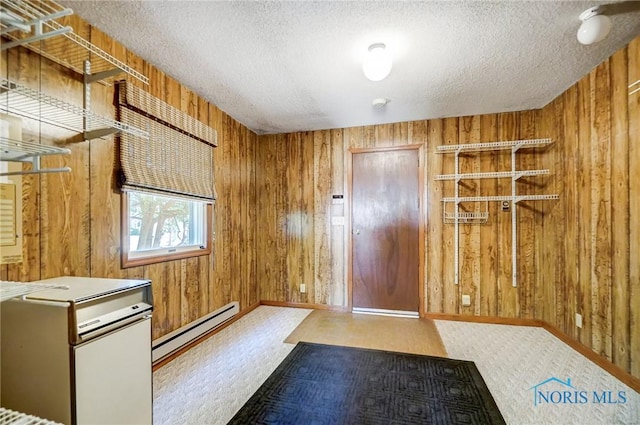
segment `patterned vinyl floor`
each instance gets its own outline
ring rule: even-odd
[[[435,321],[450,358],[474,361],[492,393],[507,423],[512,424],[640,424],[640,395],[567,346],[545,330],[538,328],[442,321]],[[154,373],[154,424],[179,425],[225,424],[264,381],[294,347],[282,342],[312,310],[262,306],[255,310]],[[534,385],[550,380],[537,388],[545,398],[534,399]]]

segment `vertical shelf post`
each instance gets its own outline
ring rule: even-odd
[[[91,66],[90,61],[86,60],[84,63],[84,70],[83,99],[83,106],[85,110],[90,110],[91,104],[91,85],[87,78],[91,75]],[[86,136],[86,134],[91,125],[89,117],[85,114],[83,118],[83,128]]]
[[[454,205],[454,282],[457,286],[459,283],[459,201],[459,184],[460,180],[459,161],[460,148],[458,148],[455,153],[455,166],[454,174],[455,172]]]
[[[517,180],[516,171],[516,153],[520,145],[514,145],[511,150],[511,170],[512,174],[511,191],[511,220],[512,242],[512,286],[516,288],[518,275],[517,266],[517,225],[516,202],[516,184]]]

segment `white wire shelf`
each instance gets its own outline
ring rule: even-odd
[[[48,420],[42,419],[38,417],[14,411],[1,407],[0,408],[0,425],[62,425],[62,424]]]
[[[122,132],[146,138],[150,135],[147,131],[101,116],[83,108],[66,102],[3,78],[0,81],[0,111],[32,119],[79,133],[83,133],[87,139],[104,135],[115,132]]]
[[[489,212],[485,211],[486,212],[458,212],[457,217],[458,223],[465,224],[484,224],[488,222]],[[446,224],[454,224],[456,221],[456,216],[455,212],[448,212],[444,211],[443,214],[443,222]]]
[[[512,244],[512,286],[516,288],[518,279],[517,258],[517,211],[516,204],[520,202],[532,201],[555,200],[559,199],[559,195],[555,194],[533,195],[517,195],[517,180],[523,177],[549,174],[549,170],[516,170],[516,157],[519,150],[523,148],[532,148],[545,146],[553,143],[549,137],[540,139],[533,139],[453,145],[442,145],[437,147],[437,153],[441,154],[448,153],[454,153],[454,173],[437,175],[434,180],[454,180],[458,183],[463,179],[511,178],[511,194],[500,196],[477,196],[461,197],[459,184],[454,185],[454,197],[444,197],[441,202],[445,203],[443,210],[443,222],[454,224],[454,283],[458,285],[460,281],[459,258],[459,228],[461,224],[470,223],[483,223],[484,217],[482,212],[474,212],[460,211],[462,203],[473,202],[503,202],[503,211],[505,207],[504,203],[512,202],[511,214]],[[511,171],[484,172],[478,173],[460,173],[460,156],[465,152],[495,151],[508,150],[511,158]],[[446,203],[454,203],[454,213],[446,211]],[[488,216],[488,208],[485,209]]]
[[[66,148],[62,148],[53,146],[43,145],[33,142],[21,141],[5,138],[0,138],[0,160],[7,161],[11,161],[30,162],[31,158],[37,156],[66,154],[70,154],[70,150]]]
[[[63,6],[52,0],[1,0],[2,16],[0,20],[3,36],[8,38],[12,41],[2,44],[2,50],[21,45],[61,65],[69,68],[80,74],[84,73],[84,61],[91,60],[96,79],[108,79],[123,72],[144,83],[149,84],[148,77],[76,34],[71,27],[63,25],[56,20],[73,14],[72,10]]]
[[[511,201],[515,203],[523,201],[531,201],[550,200],[554,200],[559,199],[559,195],[555,194],[547,194],[545,195],[529,195],[507,196],[489,196],[467,197],[450,197],[442,198],[442,202],[481,202],[486,201],[490,202],[495,201]]]
[[[640,79],[629,85],[629,91],[630,89],[629,95],[632,95],[636,93],[640,92]]]
[[[546,138],[542,139],[532,139],[497,142],[478,143],[454,145],[442,145],[437,147],[437,153],[443,153],[467,152],[476,151],[505,150],[510,149],[518,149],[526,147],[538,147],[547,145],[553,142],[550,138]]]
[[[454,204],[454,210],[452,211],[447,210],[446,202],[443,208],[443,224],[484,224],[488,222],[489,214],[489,209],[488,202],[485,202],[484,210],[468,211],[461,210],[456,202],[450,202]],[[456,210],[457,212],[457,218],[456,215]]]
[[[542,170],[531,170],[498,172],[473,173],[459,174],[450,174],[436,175],[434,180],[450,180],[473,179],[481,179],[504,178],[519,178],[528,176],[549,175],[549,170],[544,169]]]
[[[0,281],[0,301],[6,301],[10,299],[27,295],[39,291],[50,289],[68,289],[67,285],[35,283],[30,283],[7,281]],[[0,424],[3,424],[2,420]]]
[[[43,156],[52,155],[71,154],[70,150],[66,148],[62,148],[54,146],[42,145],[37,143],[10,139],[0,137],[0,161],[31,162],[32,166],[31,170],[0,173],[1,176],[33,174],[63,172],[70,172],[71,168],[67,167],[57,168],[49,168],[43,169],[40,165],[40,158]]]

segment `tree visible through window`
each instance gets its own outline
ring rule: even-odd
[[[124,236],[128,239],[127,255],[124,262],[133,261],[137,264],[161,261],[168,259],[199,255],[210,252],[210,244],[207,235],[207,218],[208,212],[207,203],[184,199],[141,192],[131,192],[126,193],[127,201],[126,220],[124,224],[128,229]],[[150,262],[148,258],[156,258]]]

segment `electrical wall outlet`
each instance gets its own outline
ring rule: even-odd
[[[471,300],[470,295],[462,295],[462,305],[465,306],[470,306],[471,304]]]
[[[306,286],[303,282],[301,285],[300,283],[300,293],[306,293]]]
[[[578,328],[582,328],[582,315],[577,313],[576,313],[575,317],[575,321],[576,325]]]

